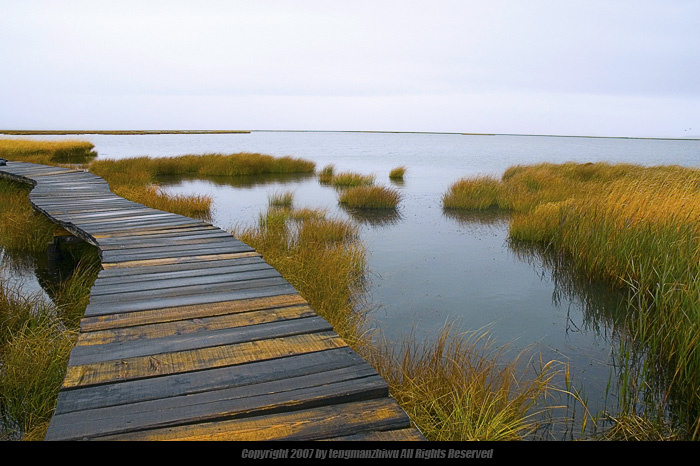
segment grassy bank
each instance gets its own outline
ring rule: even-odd
[[[466,179],[456,182],[443,197],[443,208],[448,209],[506,209],[514,212],[509,230],[511,240],[537,243],[572,258],[577,268],[593,279],[602,279],[629,291],[630,298],[624,327],[616,329],[623,333],[621,354],[628,359],[620,394],[622,411],[635,414],[641,411],[649,418],[660,422],[669,413],[676,428],[682,430],[684,438],[698,438],[700,434],[700,353],[697,349],[700,329],[700,170],[675,166],[646,167],[628,164],[580,164],[569,163],[510,167],[500,179],[485,177]]]
[[[0,157],[9,160],[20,161],[32,163],[52,165],[65,164],[82,164],[87,163],[95,158],[97,154],[94,150],[94,145],[86,141],[75,141],[71,140],[61,141],[42,141],[11,139],[0,139]]]
[[[29,187],[0,178],[0,256],[2,260],[0,278],[0,428],[0,439],[42,440],[54,409],[59,389],[63,380],[69,354],[77,336],[78,323],[88,303],[89,291],[99,269],[99,259],[94,248],[83,244],[64,248],[65,260],[75,265],[47,286],[51,301],[38,295],[25,295],[17,286],[4,280],[1,276],[11,276],[13,258],[32,258],[31,262],[39,263],[38,257],[46,254],[47,246],[52,238],[55,225],[33,210],[27,198]]]
[[[280,271],[321,316],[328,320],[345,340],[379,371],[389,384],[391,393],[405,409],[423,433],[431,440],[509,440],[526,438],[539,428],[537,414],[554,408],[544,403],[545,395],[554,396],[552,378],[562,374],[563,368],[551,363],[538,364],[536,371],[529,372],[516,361],[507,361],[501,352],[487,344],[488,335],[484,333],[461,334],[447,326],[437,341],[423,344],[409,335],[399,349],[384,341],[372,330],[369,309],[363,298],[366,287],[366,253],[355,224],[334,218],[319,210],[279,208],[271,207],[261,215],[258,224],[251,227],[234,230],[232,234],[263,254],[265,260]]]

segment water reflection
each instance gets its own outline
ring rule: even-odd
[[[582,310],[583,328],[578,328],[575,322],[569,319],[571,326],[566,330],[577,331],[591,331],[609,341],[624,325],[628,303],[628,296],[626,291],[603,282],[593,280],[578,270],[571,259],[565,254],[545,247],[539,244],[509,240],[508,245],[510,251],[520,260],[531,265],[536,272],[553,284],[552,300],[553,306],[560,306],[564,303],[574,303]]]
[[[443,208],[442,212],[445,217],[455,221],[464,226],[473,226],[477,225],[490,226],[501,226],[507,223],[512,215],[509,212],[495,209],[479,211],[472,210]]]
[[[294,173],[292,174],[259,174],[240,176],[215,176],[193,175],[180,175],[158,176],[156,181],[163,186],[170,186],[177,185],[185,181],[206,181],[216,186],[222,187],[249,188],[273,184],[283,184],[281,185],[294,184],[308,180],[316,175],[312,173]]]
[[[353,220],[362,225],[366,225],[374,227],[382,227],[395,225],[399,223],[403,220],[403,217],[397,209],[365,209],[353,208],[340,204],[341,209],[349,215]]]

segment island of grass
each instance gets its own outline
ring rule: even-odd
[[[339,197],[339,202],[348,207],[366,209],[395,209],[401,200],[401,196],[398,190],[381,186],[355,186],[342,191]]]

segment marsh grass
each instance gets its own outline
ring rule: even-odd
[[[94,150],[94,146],[91,142],[73,140],[51,141],[44,141],[13,139],[0,139],[0,157],[9,160],[51,165],[58,164],[80,164],[87,163],[95,158],[97,154]]]
[[[209,177],[214,176],[234,176],[264,174],[304,173],[313,173],[315,166],[313,162],[288,156],[278,157],[256,153],[237,153],[235,154],[215,154],[187,155],[172,157],[141,157],[134,159],[110,160],[97,160],[90,165],[90,170],[94,173],[107,179],[113,174],[142,176],[146,172],[154,179],[159,176],[190,175]]]
[[[357,240],[357,229],[351,222],[327,216],[324,211],[307,209],[303,210],[271,208],[261,215],[257,226],[234,229],[233,236],[252,246],[291,283],[319,314],[331,323],[336,331],[349,342],[360,343],[364,332],[365,314],[355,307],[363,292],[366,262],[364,249]]]
[[[218,154],[188,155],[162,158],[141,157],[119,160],[98,160],[90,164],[90,171],[106,180],[115,194],[138,203],[157,209],[206,220],[211,220],[211,211],[212,197],[203,195],[174,195],[166,193],[157,183],[159,177],[185,176],[190,177],[218,178],[270,174],[314,173],[315,163],[303,159],[288,157],[276,157],[255,153],[239,153],[230,155]]]
[[[65,375],[69,354],[75,343],[78,332],[78,323],[88,303],[90,288],[96,276],[97,269],[87,266],[81,266],[60,286],[54,302],[48,302],[37,295],[26,296],[0,280],[0,416],[3,434],[11,439],[36,440],[43,439],[55,406],[58,393]]]
[[[326,165],[318,174],[318,179],[321,184],[329,184],[333,181],[334,173],[335,168],[332,164],[330,165]]]
[[[345,189],[341,192],[339,198],[340,203],[352,208],[375,209],[395,209],[401,200],[401,196],[398,190],[381,186],[356,186]]]
[[[389,178],[393,180],[403,180],[404,178],[405,173],[407,169],[405,166],[400,166],[392,169],[389,174]]]
[[[375,175],[365,175],[353,172],[342,172],[340,173],[334,174],[330,182],[335,188],[346,188],[360,186],[368,186],[373,184],[375,180]]]
[[[457,334],[452,327],[446,327],[436,342],[421,344],[414,338],[407,338],[399,350],[377,338],[369,323],[370,308],[365,301],[366,281],[366,253],[354,223],[328,216],[323,210],[272,208],[261,214],[257,225],[233,230],[233,235],[252,246],[293,285],[318,314],[330,322],[338,333],[385,377],[389,384],[391,393],[406,410],[422,432],[431,440],[505,440],[522,439],[533,433],[538,426],[537,417],[541,412],[555,408],[542,402],[552,389],[551,379],[561,373],[554,363],[540,364],[538,373],[527,373],[517,361],[504,362],[505,357],[488,344],[484,334]]]
[[[269,206],[274,207],[282,207],[291,208],[293,203],[294,193],[290,191],[276,191],[268,194],[268,202]]]
[[[53,236],[56,226],[42,215],[34,211],[28,199],[29,187],[18,182],[8,180],[0,177],[0,244],[6,250],[13,252],[29,252],[34,253],[45,251],[48,243],[52,241]]]
[[[636,413],[645,400],[653,400],[644,413],[659,422],[669,412],[674,422],[692,439],[700,433],[700,354],[696,349],[700,338],[700,196],[700,170],[675,166],[646,167],[627,164],[578,164],[568,163],[510,167],[500,179],[468,179],[456,183],[469,189],[454,189],[464,193],[464,199],[452,205],[464,208],[496,207],[514,212],[509,228],[509,236],[514,240],[535,242],[571,257],[579,270],[594,280],[602,279],[630,292],[624,332],[633,343],[636,351],[644,351],[638,375],[621,381],[622,410]],[[451,191],[445,196],[452,200]]]
[[[406,336],[399,347],[385,345],[368,357],[391,387],[390,391],[429,440],[444,441],[473,441],[478,440],[503,441],[520,440],[531,437],[541,428],[542,419],[550,419],[543,413],[551,413],[563,407],[546,402],[547,395],[552,399],[557,393],[552,379],[562,375],[565,367],[557,362],[539,363],[536,371],[522,368],[530,366],[521,364],[519,359],[525,357],[525,351],[515,358],[505,356],[505,347],[497,348],[486,329],[460,334],[452,324],[443,327],[436,339],[421,342],[413,335]]]

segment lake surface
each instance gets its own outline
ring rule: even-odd
[[[154,157],[209,153],[258,152],[278,156],[290,155],[315,161],[318,169],[333,163],[337,172],[348,170],[376,175],[376,184],[394,186],[404,195],[396,216],[366,216],[339,208],[335,189],[320,185],[314,176],[271,177],[242,180],[189,180],[168,184],[166,190],[175,193],[209,194],[214,198],[213,223],[222,228],[252,225],[267,206],[268,194],[282,190],[295,191],[295,206],[326,208],[330,214],[353,219],[360,225],[362,239],[367,248],[371,283],[369,294],[376,326],[393,342],[412,331],[420,338],[434,336],[446,322],[455,322],[464,332],[487,327],[498,344],[509,345],[514,352],[531,346],[546,358],[569,362],[573,383],[583,388],[594,411],[604,406],[605,389],[612,372],[614,345],[611,328],[624,297],[606,287],[582,283],[568,267],[534,251],[524,250],[508,243],[507,217],[490,215],[457,215],[443,212],[440,199],[450,185],[461,177],[482,174],[499,175],[511,165],[545,162],[621,162],[651,165],[673,164],[700,167],[700,141],[526,136],[316,132],[253,132],[249,134],[167,135],[117,135],[43,136],[34,139],[85,139],[95,144],[100,158],[121,159],[144,155]],[[388,171],[402,164],[408,169],[403,183],[391,183]]]

